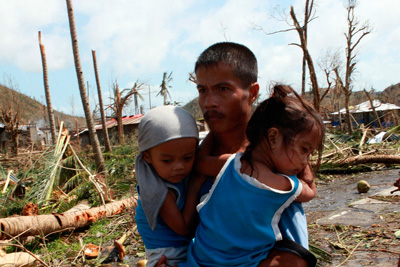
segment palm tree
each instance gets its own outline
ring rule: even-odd
[[[48,115],[52,139],[52,144],[55,144],[56,140],[56,132],[54,116],[50,94],[48,78],[47,63],[45,51],[45,48],[41,41],[41,33],[39,30],[38,35],[39,41],[39,45],[41,53],[42,60],[43,74],[44,86],[46,99]]]
[[[100,174],[101,173],[105,173],[106,169],[103,156],[101,151],[100,144],[96,132],[93,119],[91,114],[91,110],[89,104],[89,100],[86,94],[85,82],[81,65],[80,60],[78,42],[75,23],[72,2],[72,0],[66,0],[67,5],[69,22],[71,37],[75,66],[78,80],[79,88],[88,129],[89,133],[90,142],[93,149],[95,160],[96,166]]]
[[[117,81],[116,81],[113,86],[114,95],[113,104],[109,105],[109,107],[113,110],[117,120],[118,140],[119,144],[123,144],[124,142],[124,138],[122,118],[123,109],[125,105],[129,102],[130,98],[134,95],[137,97],[136,95],[139,95],[138,91],[144,86],[144,83],[135,82],[135,83],[132,88],[128,88],[124,89],[120,92]]]
[[[134,101],[135,111],[135,115],[139,114],[139,111],[138,96],[143,102],[144,100],[143,96],[139,93],[139,91],[140,89],[135,88],[137,87],[137,83],[135,83],[132,89],[131,89],[133,93]]]
[[[169,84],[172,80],[172,73],[171,71],[169,75],[167,75],[167,72],[164,72],[162,82],[160,86],[160,90],[157,96],[160,95],[164,97],[163,105],[167,105],[167,98],[168,96],[170,100],[171,98],[168,88],[172,88],[171,87]]]
[[[108,132],[106,125],[106,120],[104,112],[103,102],[101,88],[97,65],[96,55],[94,50],[92,50],[92,54],[94,67],[95,74],[97,87],[98,90],[99,106],[101,116],[103,135],[104,137],[105,151],[110,152],[111,152],[111,147]]]

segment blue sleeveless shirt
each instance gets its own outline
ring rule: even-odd
[[[141,204],[140,195],[140,188],[138,188],[139,197],[138,201],[138,205],[136,209],[136,213],[135,218],[138,230],[141,236],[144,243],[146,249],[152,249],[168,247],[175,247],[175,248],[187,246],[189,243],[190,239],[180,235],[173,231],[163,220],[159,215],[157,219],[157,224],[154,232],[150,227]],[[176,202],[179,210],[182,210],[186,197],[185,185],[183,181],[175,184],[166,182],[168,188],[174,189],[177,195],[177,199]]]
[[[274,245],[276,240],[281,240],[282,236],[278,226],[281,215],[285,208],[289,206],[301,192],[303,186],[295,176],[287,177],[293,186],[291,191],[283,191],[271,188],[261,188],[247,181],[256,179],[240,173],[241,164],[240,160],[242,153],[238,153],[230,158],[224,166],[206,198],[197,206],[200,217],[200,223],[197,229],[195,238],[189,247],[186,263],[178,266],[256,266],[268,256],[269,251]]]

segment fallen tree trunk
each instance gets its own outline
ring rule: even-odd
[[[113,202],[102,206],[80,211],[72,212],[67,212],[60,214],[55,214],[31,216],[25,216],[11,217],[0,219],[0,239],[6,239],[17,236],[44,235],[58,231],[62,231],[80,228],[86,226],[99,219],[118,214],[129,208],[135,208],[137,205],[137,197],[133,197],[122,200]]]
[[[360,164],[373,163],[394,164],[400,164],[400,156],[396,155],[357,155],[359,156],[349,157],[343,160],[337,162],[334,164],[345,165],[353,165]]]

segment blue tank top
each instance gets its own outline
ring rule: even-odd
[[[157,224],[155,230],[151,230],[146,218],[144,211],[141,204],[140,195],[140,190],[138,187],[139,198],[135,218],[138,230],[140,234],[145,245],[145,249],[152,249],[168,247],[183,247],[189,244],[190,239],[180,235],[173,231],[163,220],[159,215],[157,219]],[[167,187],[175,190],[177,195],[177,205],[180,211],[183,208],[186,197],[185,185],[183,181],[175,184],[167,183]]]
[[[178,266],[256,266],[267,257],[269,251],[274,245],[276,241],[282,238],[278,225],[283,210],[291,204],[301,191],[301,185],[296,177],[288,177],[292,185],[292,191],[282,191],[271,188],[267,189],[257,187],[242,178],[248,176],[239,172],[241,165],[240,159],[242,152],[230,158],[222,169],[208,195],[198,206],[200,221],[194,241],[189,246],[187,263]]]

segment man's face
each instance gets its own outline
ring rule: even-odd
[[[247,88],[243,88],[241,80],[235,76],[230,65],[219,63],[218,65],[209,67],[200,66],[196,71],[197,87],[199,94],[199,105],[206,121],[212,132],[219,133],[225,133],[229,131],[233,131],[239,127],[246,127],[248,121],[250,116],[251,106],[258,94],[258,84],[256,84],[257,89],[256,92]]]

